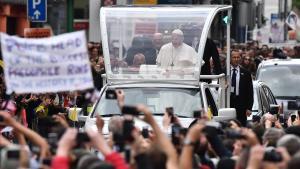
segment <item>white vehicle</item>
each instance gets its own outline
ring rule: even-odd
[[[100,13],[102,43],[105,61],[106,74],[104,84],[106,84],[102,89],[100,93],[100,98],[94,106],[93,111],[86,119],[85,128],[92,128],[96,129],[95,122],[95,117],[98,112],[105,119],[104,134],[107,133],[107,122],[111,116],[121,114],[116,101],[106,99],[105,95],[108,88],[121,89],[125,90],[125,104],[129,105],[144,104],[151,108],[156,120],[161,124],[163,114],[166,107],[174,107],[174,112],[180,119],[181,124],[187,128],[193,119],[193,110],[202,110],[213,114],[212,119],[217,121],[233,119],[236,117],[235,109],[229,109],[229,95],[230,87],[226,89],[225,80],[229,81],[229,77],[223,74],[217,75],[200,75],[202,59],[204,48],[211,24],[215,16],[231,16],[231,6],[194,6],[157,6],[145,7],[141,6],[107,7],[102,7]],[[156,64],[157,55],[160,51],[155,48],[159,42],[153,40],[153,35],[158,32],[163,36],[162,44],[171,44],[172,32],[179,28],[183,33],[184,38],[183,42],[195,51],[195,57],[189,56],[176,56],[187,59],[176,59],[182,64],[160,65]],[[229,67],[229,52],[230,22],[223,24],[227,34],[227,67]],[[207,79],[219,79],[220,84],[208,84],[204,82],[200,82],[200,78]],[[219,98],[217,103],[211,93],[211,87],[218,87]],[[171,59],[175,59],[175,55],[172,47],[172,52],[168,54]],[[138,121],[137,126],[145,125]],[[227,75],[230,74],[227,68]]]
[[[295,110],[290,108],[289,104],[298,100],[300,100],[300,59],[273,59],[271,60],[263,61],[258,67],[256,79],[263,82],[269,86],[273,93],[275,97],[278,104],[282,106],[285,119],[287,119],[290,114],[294,113]]]

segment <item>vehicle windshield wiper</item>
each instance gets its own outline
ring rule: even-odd
[[[101,115],[101,117],[111,117],[117,115],[122,115],[120,114],[103,114],[105,115]]]
[[[192,117],[182,115],[176,115],[177,117],[184,118],[194,118]]]
[[[153,113],[154,116],[163,116],[165,114],[163,113]],[[182,115],[178,115],[176,114],[177,117],[184,118],[192,118],[187,116]]]
[[[158,116],[163,116],[165,114],[163,113],[154,113],[151,115]]]

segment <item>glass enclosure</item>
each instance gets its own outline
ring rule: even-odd
[[[108,79],[157,80],[195,80],[199,79],[200,66],[202,61],[201,57],[206,39],[208,29],[214,13],[218,8],[217,6],[187,7],[183,6],[173,7],[163,6],[165,7],[138,7],[105,7],[101,8],[100,20],[101,22],[102,44],[104,48],[104,54]]]

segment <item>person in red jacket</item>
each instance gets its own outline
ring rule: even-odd
[[[70,168],[69,161],[70,163],[69,155],[71,150],[76,144],[76,142],[77,130],[73,128],[69,128],[62,137],[58,143],[58,146],[56,156],[53,158],[51,166],[52,169],[68,169]],[[115,152],[109,147],[104,138],[102,135],[94,131],[88,129],[87,133],[91,141],[92,146],[104,155],[105,159],[105,162],[107,162],[113,165],[115,169],[127,169],[129,168],[127,164],[123,158],[119,153]]]

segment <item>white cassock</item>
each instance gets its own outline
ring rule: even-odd
[[[197,54],[195,50],[190,46],[184,43],[182,43],[182,45],[176,48],[171,44],[173,43],[170,43],[163,45],[160,50],[156,60],[157,64],[161,66],[162,67],[174,66],[175,67],[186,67],[193,66],[196,64],[197,58]]]

